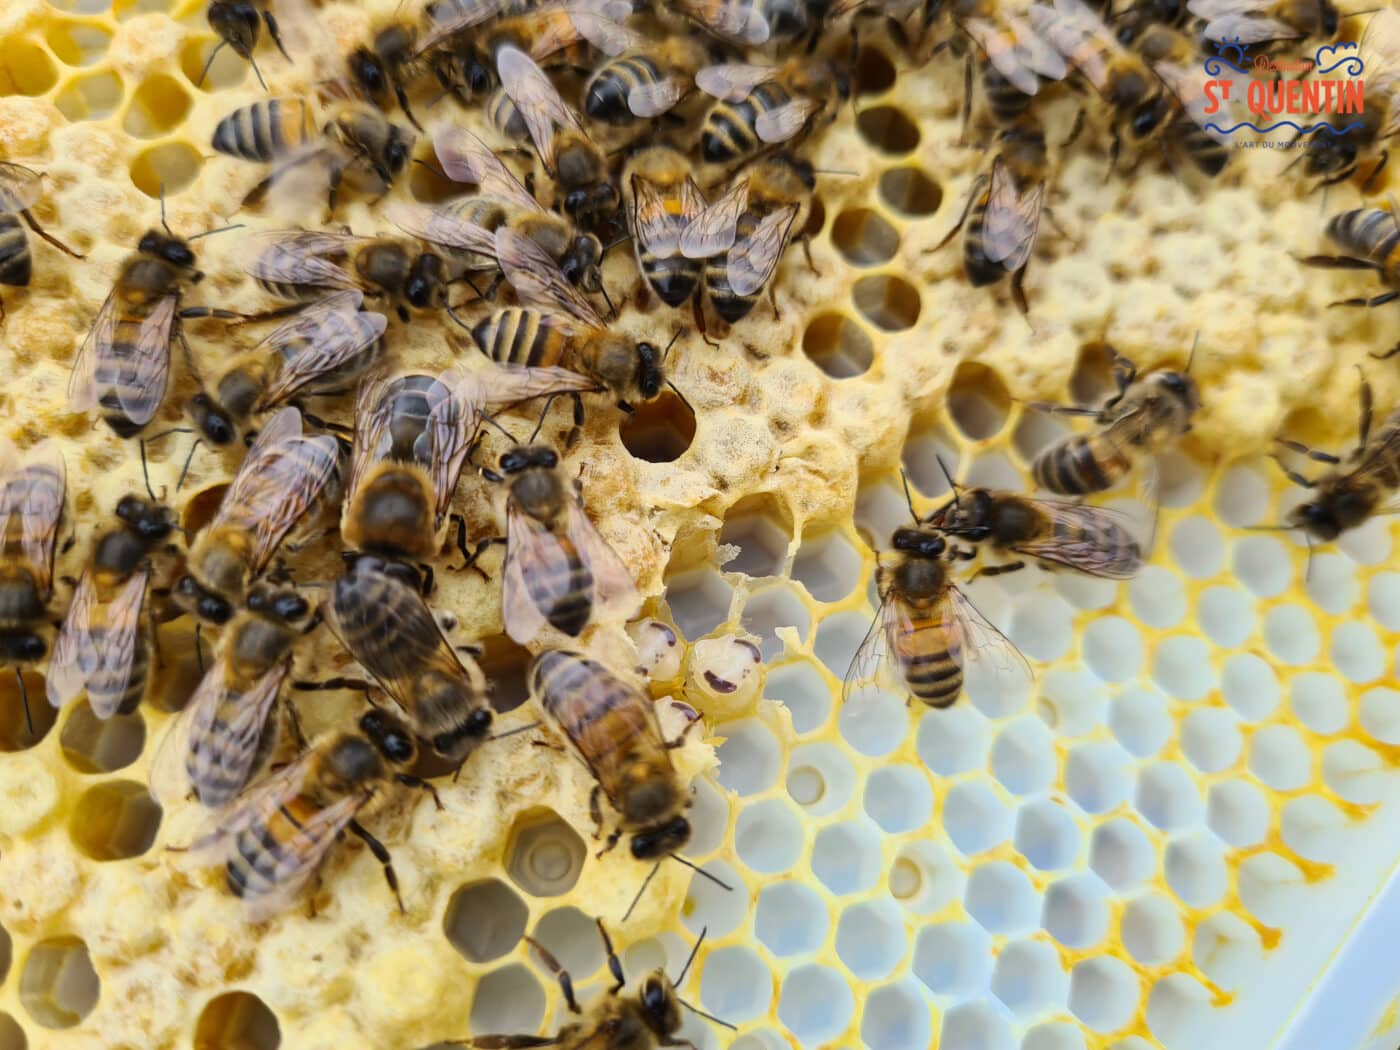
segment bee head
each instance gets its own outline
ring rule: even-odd
[[[184,240],[155,230],[150,230],[141,239],[138,245],[138,250],[141,254],[153,256],[182,269],[194,269],[196,262],[196,257],[193,251]]]
[[[639,860],[653,860],[671,854],[684,847],[691,837],[691,825],[685,816],[677,816],[666,823],[640,831],[631,838],[630,847],[633,857]]]
[[[902,527],[895,531],[892,538],[893,549],[925,558],[939,558],[945,553],[947,545],[942,536],[922,528],[910,527]]]
[[[115,513],[119,519],[130,526],[144,540],[150,542],[158,542],[168,537],[174,527],[174,518],[171,510],[160,504],[154,504],[134,495],[127,495],[122,498],[117,505]]]
[[[381,59],[371,49],[361,46],[351,53],[348,59],[348,65],[351,77],[366,95],[378,102],[386,93],[389,87],[389,80],[387,72]]]
[[[207,15],[209,27],[240,57],[247,59],[254,49],[258,40],[261,24],[261,18],[254,4],[246,0],[226,0],[209,4]]]
[[[1335,5],[1328,0],[1320,0],[1320,35],[1329,38],[1334,37],[1337,33],[1340,18],[1338,10]]]
[[[1338,507],[1332,501],[1312,500],[1299,505],[1288,514],[1288,524],[1303,531],[1320,541],[1327,542],[1335,540],[1343,530],[1339,520]],[[1343,496],[1335,503],[1344,505],[1351,501],[1347,496]]]
[[[250,610],[290,624],[303,620],[311,613],[310,605],[302,595],[290,588],[278,588],[265,584],[258,584],[251,587],[246,600],[246,607]]]
[[[601,285],[601,276],[599,265],[602,255],[602,246],[598,238],[592,234],[580,234],[573,239],[560,262],[560,268],[569,282],[589,292],[596,292]]]
[[[545,446],[528,446],[513,448],[502,455],[499,464],[501,473],[508,475],[519,473],[531,467],[552,469],[558,466],[558,455],[554,450]]]
[[[662,366],[663,356],[656,346],[648,342],[639,342],[636,346],[637,365],[636,374],[637,389],[643,400],[650,401],[657,397],[665,380],[664,371]]]
[[[434,305],[442,288],[443,266],[441,258],[431,252],[425,252],[414,261],[404,288],[405,299],[417,309],[425,309]]]
[[[360,729],[390,763],[399,766],[410,765],[418,753],[414,736],[398,718],[381,708],[368,711],[358,720]]]
[[[200,586],[193,576],[187,573],[179,578],[174,587],[173,593],[177,603],[195,615],[199,620],[218,625],[227,623],[232,617],[234,611],[231,603],[220,596],[209,592]]]
[[[40,634],[30,631],[0,633],[0,660],[7,664],[32,663],[42,660],[48,650],[47,642]]]
[[[237,430],[232,421],[214,401],[205,393],[201,392],[192,397],[189,406],[189,414],[205,439],[215,446],[224,446],[233,442],[237,435]]]
[[[666,1038],[676,1032],[681,1026],[682,1021],[679,1004],[675,995],[673,985],[662,971],[648,976],[643,982],[639,994],[639,1000],[647,1027],[659,1037]]]
[[[1157,383],[1171,396],[1176,399],[1190,412],[1194,412],[1200,408],[1199,390],[1194,380],[1184,372],[1172,371],[1164,371],[1157,374]]]
[[[410,158],[414,141],[412,134],[398,125],[390,124],[389,139],[384,149],[384,163],[387,170],[391,175],[397,175],[403,171]]]
[[[1169,115],[1172,104],[1166,91],[1153,96],[1135,109],[1130,120],[1130,131],[1135,138],[1142,139],[1147,137],[1163,124]]]

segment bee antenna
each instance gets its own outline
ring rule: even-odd
[[[694,415],[695,411],[691,404],[674,382],[668,379],[666,384],[686,408]]]
[[[661,358],[662,365],[665,363],[673,346],[681,335],[684,329],[677,329],[673,334],[663,350]]]
[[[848,177],[859,177],[860,173],[855,171],[840,169],[822,169],[812,168],[813,174]]]
[[[1344,20],[1364,15],[1375,13],[1383,9],[1381,8],[1374,8],[1372,9],[1365,9],[1358,11],[1351,12],[1341,16],[1341,20]]]
[[[164,181],[159,182],[159,199],[161,223],[168,235],[175,237],[167,222],[166,216],[165,193]]]
[[[187,241],[192,241],[217,234],[234,230],[244,228],[246,224],[236,223],[204,231],[186,238]]]
[[[955,505],[961,507],[959,488],[941,455],[936,455],[935,457],[953,493]]]
[[[218,53],[227,45],[227,41],[221,40],[210,53],[201,71],[201,73],[195,85],[201,88],[212,64]]]
[[[17,665],[14,670],[22,701],[25,716],[26,728],[30,737],[34,737],[34,728],[28,700],[27,691],[20,669]]]
[[[177,481],[176,492],[180,491],[186,478],[195,452],[202,442],[202,438],[196,438],[192,444]]]
[[[609,309],[610,317],[617,318],[617,309],[613,303],[604,284],[600,281],[599,286],[599,291],[604,299]]]
[[[625,234],[602,248],[602,254],[605,255],[614,248],[626,243],[631,240],[631,234]]]
[[[1304,581],[1306,586],[1310,579],[1311,568],[1313,560],[1314,550],[1314,546],[1311,534],[1304,531],[1304,537],[1308,550],[1308,554],[1305,566],[1305,570]]]
[[[148,470],[146,447],[146,441],[143,437],[139,443],[141,464],[145,486],[149,496],[153,502],[158,501],[151,486]]]
[[[539,720],[502,733],[492,735],[487,738],[487,742],[495,742],[522,733],[538,728],[542,724]]]
[[[482,415],[482,422],[486,423],[493,427],[501,433],[515,445],[520,445],[519,439],[501,425],[491,415]]]
[[[412,162],[428,169],[447,181],[452,181],[448,175],[439,167],[425,160],[415,157]]]
[[[526,444],[532,445],[540,432],[549,410],[558,394],[554,394],[549,396],[545,401],[536,425],[529,438]]]
[[[624,914],[621,921],[625,923],[633,912],[636,906],[639,902],[646,889],[657,873],[660,867],[660,861],[657,861],[652,868],[642,883],[627,910]]]
[[[445,304],[445,308],[446,312],[453,322],[465,330],[471,332],[471,326],[457,315],[455,308],[452,304]],[[457,304],[461,306],[467,304]]]
[[[679,856],[678,854],[673,853],[668,855],[673,860],[694,871],[698,874],[708,879],[725,890],[731,892],[734,888],[717,877]]]
[[[678,996],[678,1001],[690,1011],[703,1018],[728,1029],[737,1031],[737,1027],[733,1024],[719,1018],[702,1010]]]
[[[256,62],[251,53],[248,55],[248,60],[262,89],[267,92],[267,86]]]
[[[901,467],[900,474],[907,505],[912,518],[915,522],[919,522],[919,517],[912,500],[912,496],[910,487],[906,472]]]
[[[683,983],[691,965],[696,957],[699,949],[707,934],[708,926],[702,928],[680,972],[672,983],[677,987],[681,986]]]

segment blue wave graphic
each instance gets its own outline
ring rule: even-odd
[[[1340,59],[1330,66],[1323,67],[1325,53],[1330,59],[1339,51],[1355,51],[1360,46],[1354,42],[1343,42],[1337,44],[1320,46],[1316,51],[1314,57],[1314,72],[1319,75],[1325,74],[1344,68],[1345,75],[1353,77],[1359,76],[1365,69],[1364,63],[1359,57],[1352,55]]]
[[[1260,134],[1266,134],[1285,127],[1292,129],[1302,136],[1325,130],[1337,137],[1363,127],[1365,123],[1358,121],[1337,129],[1324,122],[1302,127],[1291,121],[1281,121],[1266,127],[1259,127],[1250,122],[1240,122],[1228,128],[1222,128],[1212,122],[1204,125],[1205,129],[1221,134],[1232,134],[1242,128],[1248,128]]]
[[[1240,74],[1247,75],[1250,71],[1249,67],[1241,66],[1222,56],[1211,56],[1205,60],[1203,68],[1207,75],[1214,78],[1220,77],[1222,70],[1222,66],[1226,66]]]
[[[1323,68],[1315,68],[1314,72],[1318,75],[1327,74],[1339,69],[1343,69],[1345,75],[1352,77],[1357,77],[1364,71],[1365,67],[1363,62],[1359,57],[1351,56],[1340,60],[1330,66]]]

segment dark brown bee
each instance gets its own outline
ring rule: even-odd
[[[597,780],[590,799],[590,810],[600,833],[603,822],[600,800],[605,797],[616,815],[618,824],[609,836],[603,853],[612,848],[624,833],[630,835],[630,851],[637,860],[656,860],[682,849],[690,839],[691,827],[685,812],[691,801],[691,790],[683,784],[670,759],[669,750],[681,742],[664,740],[651,698],[595,661],[575,651],[549,650],[535,657],[529,674],[531,688],[550,724],[560,731]]]
[[[69,248],[42,228],[29,210],[39,200],[42,193],[42,174],[14,163],[0,162],[0,285],[12,287],[28,287],[32,274],[32,258],[28,237],[20,220],[47,242],[71,257],[81,259],[85,257]],[[0,299],[0,322],[5,318],[4,302]]]
[[[413,764],[417,750],[411,733],[388,712],[377,708],[361,716],[357,732],[341,732],[313,743],[298,759],[248,790],[214,819],[214,828],[191,845],[191,850],[213,852],[224,871],[229,892],[243,901],[250,922],[260,922],[287,908],[317,871],[346,829],[362,839],[383,866],[386,879],[403,912],[396,876],[387,849],[354,819],[376,792],[394,781],[433,790],[417,778],[400,772]]]
[[[1145,458],[1172,445],[1190,429],[1193,416],[1200,406],[1199,388],[1185,371],[1159,370],[1139,379],[1134,365],[1119,357],[1115,368],[1117,393],[1096,410],[1037,405],[1047,410],[1092,417],[1097,426],[1091,433],[1070,435],[1041,451],[1032,463],[1032,475],[1039,486],[1060,495],[1077,496],[1109,490]]]
[[[409,105],[405,87],[415,72],[418,32],[414,26],[401,22],[396,22],[377,31],[370,45],[357,47],[347,58],[348,77],[381,111],[388,107],[388,94],[392,92],[405,116],[416,129],[422,130]]]
[[[263,27],[284,58],[291,60],[283,43],[279,25],[271,6],[271,0],[210,0],[206,14],[208,24],[221,41],[211,51],[196,83],[201,87],[217,54],[225,45],[251,65],[261,87],[266,91],[266,84],[253,56]]]
[[[253,349],[236,355],[189,404],[190,416],[204,438],[218,447],[232,442],[252,416],[276,408],[296,397],[348,390],[378,360],[384,349],[382,338],[387,322],[382,314],[360,311],[361,294],[355,290],[332,294],[309,306],[270,333]]]
[[[607,62],[596,70],[584,86],[584,110],[591,119],[616,126],[626,126],[659,117],[673,109],[692,88],[694,76],[710,59],[710,50],[692,37],[678,36],[661,41],[643,50],[626,53]]]
[[[21,667],[37,665],[47,655],[53,627],[49,606],[52,596],[54,550],[66,500],[66,467],[56,440],[45,440],[21,456],[10,442],[0,437],[0,665],[14,668],[29,733],[34,731]]]
[[[1221,174],[1229,159],[1229,148],[1226,136],[1206,129],[1206,124],[1219,124],[1223,117],[1206,114],[1205,107],[1208,102],[1202,81],[1197,72],[1200,51],[1193,40],[1180,30],[1168,25],[1156,24],[1143,27],[1133,42],[1137,51],[1168,86],[1179,105],[1179,111],[1169,122],[1163,132],[1164,142],[1171,149],[1189,159],[1199,172],[1211,177]]]
[[[268,418],[249,450],[211,522],[194,537],[186,561],[186,574],[178,579],[173,591],[176,603],[201,621],[216,624],[227,623],[243,600],[251,582],[260,576],[283,540],[317,505],[339,468],[339,446],[331,435],[303,436],[300,411],[289,405]]]
[[[492,711],[487,701],[485,676],[473,658],[464,658],[446,639],[430,608],[420,596],[421,582],[416,570],[405,564],[364,554],[354,560],[348,572],[338,580],[325,613],[327,621],[348,652],[400,706],[413,733],[439,756],[458,767],[485,738],[492,724]],[[318,688],[340,687],[356,683],[335,680],[318,684]]]
[[[1390,290],[1370,298],[1361,297],[1342,300],[1331,305],[1355,307],[1379,307],[1400,298],[1400,223],[1393,212],[1379,209],[1356,209],[1337,214],[1326,225],[1326,234],[1345,254],[1333,256],[1317,255],[1299,260],[1306,265],[1315,267],[1354,270],[1372,270]]]
[[[742,47],[758,47],[767,43],[792,40],[812,32],[818,28],[827,7],[827,3],[811,0],[681,0],[677,7],[678,11],[721,40]]]
[[[700,138],[702,156],[707,162],[726,163],[752,157],[764,148],[788,142],[834,116],[840,103],[850,97],[849,73],[826,60],[817,58],[798,58],[778,66],[727,64],[704,67],[696,74],[695,83],[717,101],[704,118]]]
[[[506,91],[498,86],[490,93],[483,107],[486,122],[504,138],[510,142],[523,143],[529,140],[529,132],[522,115]]]
[[[943,248],[966,225],[963,256],[965,273],[973,286],[982,287],[998,282],[1010,272],[1012,295],[1023,315],[1029,311],[1022,283],[1035,244],[1049,175],[1049,162],[1043,130],[1029,120],[1000,132],[1001,149],[993,161],[990,177],[980,176],[961,218],[931,252]]]
[[[1382,146],[1400,131],[1400,15],[1393,7],[1382,6],[1372,15],[1362,35],[1355,58],[1366,72],[1365,105],[1355,113],[1321,115],[1330,125],[1346,128],[1314,135],[1306,152],[1308,174],[1323,177],[1322,186],[1344,181],[1353,174],[1363,156],[1381,154],[1362,186],[1363,194],[1371,186],[1385,166],[1388,156]]]
[[[94,715],[100,719],[135,711],[146,691],[151,642],[150,624],[145,614],[151,574],[150,556],[168,540],[176,525],[173,511],[155,500],[127,494],[118,502],[115,512],[118,523],[98,536],[89,564],[84,571],[54,645],[47,672],[47,697],[54,707],[61,707],[84,690]]]
[[[1001,5],[984,0],[953,0],[952,15],[958,26],[974,43],[981,56],[978,61],[969,53],[966,83],[971,86],[973,64],[981,65],[983,87],[988,109],[997,124],[1007,126],[1018,123],[1026,114],[1033,96],[1037,95],[1043,81],[1063,79],[1069,71],[1064,59],[1048,42],[1041,39],[1022,16],[998,10]],[[970,118],[972,95],[970,89],[964,95],[964,127]]]

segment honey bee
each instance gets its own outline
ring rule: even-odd
[[[166,226],[164,233],[151,229],[141,238],[137,250],[123,261],[117,277],[73,363],[68,390],[72,411],[83,412],[100,405],[103,420],[122,438],[134,436],[150,422],[163,403],[169,376],[172,337],[184,341],[180,321],[199,317],[240,318],[238,313],[205,307],[181,309],[180,302],[187,289],[204,279],[189,241],[220,231],[211,231],[186,239],[174,236]]]
[[[1063,56],[1037,35],[1023,17],[1000,11],[986,0],[954,0],[953,15],[959,27],[976,45],[984,57],[981,63],[983,89],[989,111],[998,125],[1007,126],[1018,123],[1026,114],[1032,97],[1038,93],[1043,80],[1062,80],[1069,72]],[[971,91],[964,96],[964,126],[970,117]]]
[[[1188,7],[1190,13],[1206,21],[1204,35],[1206,39],[1248,45],[1268,42],[1307,38],[1335,39],[1340,21],[1339,11],[1330,0],[1190,0]]]
[[[719,39],[740,47],[758,47],[768,43],[792,40],[816,30],[828,4],[814,0],[682,0],[675,9]]]
[[[218,121],[212,137],[212,147],[218,152],[249,161],[273,165],[273,170],[244,197],[243,207],[259,202],[281,178],[315,164],[323,169],[328,183],[328,211],[333,214],[342,183],[360,193],[383,195],[409,162],[414,140],[412,134],[387,120],[375,106],[354,98],[335,97],[345,90],[334,84],[324,89],[326,106],[317,108],[310,100],[298,98],[272,98],[240,107]]]
[[[960,489],[954,486],[954,498],[927,518],[924,524],[952,538],[974,544],[985,544],[999,555],[1021,556],[1010,562],[980,568],[979,575],[992,576],[1022,569],[1029,559],[1048,569],[1063,568],[1107,579],[1128,579],[1136,575],[1143,564],[1139,544],[1117,514],[1105,509],[1082,504],[1039,499],[983,488]]]
[[[1203,83],[1195,70],[1199,60],[1198,48],[1191,38],[1181,31],[1169,25],[1156,24],[1145,26],[1134,39],[1134,45],[1160,79],[1167,85],[1179,106],[1179,111],[1166,125],[1162,136],[1166,146],[1187,157],[1200,172],[1210,177],[1220,174],[1228,163],[1229,151],[1225,135],[1206,129],[1208,124],[1219,125],[1222,118],[1205,113],[1208,102]]]
[[[638,266],[650,287],[668,306],[677,307],[684,303],[699,285],[703,272],[703,260],[731,248],[736,238],[738,221],[748,199],[748,179],[739,179],[721,198],[709,206],[692,176],[690,161],[677,151],[663,145],[645,148],[630,160],[627,183],[631,190],[630,215]]]
[[[1039,452],[1032,464],[1032,475],[1038,485],[1058,495],[1077,496],[1109,490],[1130,472],[1139,461],[1171,445],[1191,429],[1192,418],[1200,406],[1199,388],[1186,371],[1158,370],[1139,379],[1132,363],[1116,356],[1115,373],[1117,392],[1098,409],[1036,404],[1044,410],[1091,417],[1098,428],[1087,434],[1071,434]]]
[[[42,192],[42,174],[17,164],[0,161],[0,285],[12,287],[28,287],[32,274],[32,257],[28,238],[20,220],[47,242],[71,257],[81,259],[86,257],[71,249],[42,228],[29,210],[40,199]],[[5,318],[4,302],[0,299],[0,322]]]
[[[523,143],[529,140],[529,131],[520,112],[503,88],[497,87],[489,95],[484,105],[484,116],[487,123],[505,139],[512,142]]]
[[[416,759],[417,749],[411,733],[388,712],[378,708],[360,716],[357,732],[340,732],[311,744],[299,758],[252,787],[214,818],[215,828],[195,841],[190,848],[201,853],[213,853],[221,864],[229,891],[243,901],[250,922],[261,922],[287,907],[321,866],[336,842],[347,829],[364,841],[380,864],[400,910],[404,910],[390,856],[385,847],[355,819],[378,790],[393,781],[431,790],[424,782],[403,772]]]
[[[147,686],[151,636],[145,613],[152,572],[150,556],[168,540],[176,525],[174,513],[155,499],[148,488],[149,500],[130,494],[121,498],[115,509],[117,524],[98,535],[90,561],[82,575],[54,645],[47,672],[46,688],[49,701],[58,709],[85,690],[93,714],[100,719],[133,712],[141,702]]]
[[[1358,111],[1348,114],[1323,114],[1318,118],[1332,124],[1346,124],[1345,128],[1314,136],[1306,153],[1306,170],[1310,175],[1323,176],[1322,186],[1344,181],[1354,173],[1362,156],[1380,151],[1381,155],[1362,186],[1363,193],[1371,186],[1385,166],[1388,156],[1382,149],[1383,143],[1400,132],[1400,14],[1390,7],[1381,7],[1372,15],[1361,38],[1356,56],[1367,73],[1365,106]]]
[[[283,43],[279,25],[271,6],[271,0],[211,0],[205,13],[210,28],[221,40],[211,51],[196,83],[201,88],[216,55],[226,46],[251,66],[261,87],[266,90],[266,84],[253,56],[263,27],[284,58],[291,61]]]
[[[556,1046],[563,1050],[655,1050],[659,1047],[694,1045],[677,1037],[682,1024],[681,1006],[731,1030],[733,1026],[695,1008],[680,998],[676,990],[683,982],[700,944],[699,940],[678,977],[672,982],[661,967],[644,979],[635,998],[618,995],[625,985],[624,973],[601,919],[595,921],[604,945],[608,968],[615,982],[602,998],[585,1010],[576,1000],[572,979],[553,955],[530,937],[525,938],[558,981],[567,1008],[582,1019],[567,1024],[546,1041],[535,1035],[487,1035],[447,1041],[481,1050],[508,1050],[543,1045]]]
[[[1290,510],[1285,528],[1302,529],[1309,541],[1331,542],[1344,532],[1362,525],[1374,515],[1391,512],[1394,494],[1400,490],[1400,411],[1393,411],[1372,435],[1372,390],[1363,375],[1360,391],[1360,415],[1358,444],[1346,460],[1288,439],[1277,439],[1282,446],[1318,462],[1328,464],[1330,468],[1317,478],[1309,479],[1278,461],[1289,480],[1311,491],[1311,498]]]
[[[932,708],[947,708],[961,696],[968,661],[985,660],[1023,669],[1027,666],[1014,645],[982,616],[953,580],[951,569],[955,554],[938,528],[918,521],[910,505],[916,524],[896,529],[892,537],[893,562],[887,564],[882,551],[876,573],[880,603],[874,622],[854,655],[843,682],[843,700],[849,700],[859,683],[873,679],[882,666],[889,665],[895,670],[910,694]]]
[[[1393,212],[1379,209],[1356,209],[1339,213],[1328,222],[1326,229],[1327,236],[1347,254],[1333,256],[1317,255],[1300,259],[1305,265],[1322,268],[1360,270],[1373,270],[1390,291],[1368,298],[1361,297],[1342,300],[1330,305],[1356,307],[1379,307],[1400,298],[1400,223]]]
[[[347,651],[399,705],[414,735],[442,758],[459,767],[488,734],[494,716],[487,701],[485,676],[473,658],[463,658],[449,643],[421,594],[418,572],[404,563],[362,554],[334,586],[332,599],[325,611],[326,620]],[[315,687],[336,688],[361,684],[332,679]]]
[[[21,667],[39,664],[48,652],[53,623],[48,609],[52,596],[54,550],[66,500],[66,465],[56,440],[44,440],[21,456],[10,442],[0,437],[0,664],[14,668],[29,734],[33,736],[34,729]]]
[[[245,607],[236,614],[219,643],[218,652],[161,748],[183,763],[183,772],[196,798],[206,807],[219,808],[232,801],[265,763],[275,747],[278,735],[273,711],[292,667],[292,650],[297,640],[316,625],[313,606],[294,589],[257,582],[250,587]]]
[[[706,162],[725,163],[752,157],[764,148],[788,142],[834,116],[839,103],[850,97],[850,74],[821,58],[798,58],[778,66],[747,65],[734,63],[708,66],[696,73],[695,84],[717,100],[703,119],[700,138],[702,156]]]
[[[628,833],[631,856],[639,860],[656,860],[682,849],[691,837],[691,825],[685,813],[691,803],[691,791],[681,782],[668,753],[682,742],[665,740],[651,699],[596,661],[576,652],[554,649],[535,656],[529,674],[530,686],[549,722],[558,729],[597,780],[589,800],[597,835],[604,825],[600,802],[605,796],[618,820],[599,856],[613,848],[622,835]]]
[[[176,581],[173,593],[175,602],[202,622],[226,624],[246,594],[250,581],[260,576],[281,543],[296,526],[316,508],[339,469],[339,446],[331,435],[303,436],[301,413],[289,405],[267,419],[229,487],[212,521],[194,537],[186,561],[186,573]]]
[[[1001,149],[993,162],[989,179],[980,176],[960,219],[932,251],[943,248],[966,224],[964,247],[964,269],[970,283],[977,288],[998,282],[1010,272],[1012,297],[1023,314],[1028,314],[1028,304],[1022,283],[1036,241],[1049,173],[1049,165],[1044,134],[1039,126],[1028,120],[1000,132]]]
[[[664,382],[664,354],[649,342],[639,342],[622,333],[610,330],[595,310],[536,242],[503,225],[495,232],[496,257],[522,305],[495,311],[472,329],[472,338],[490,359],[508,367],[565,365],[611,393],[630,412],[629,398],[650,401],[657,397]]]
[[[214,378],[207,389],[190,400],[189,412],[202,437],[217,446],[229,445],[252,416],[279,407],[293,398],[341,391],[353,387],[360,376],[378,360],[384,349],[382,338],[387,322],[383,315],[360,310],[360,292],[343,290],[316,302],[271,332],[251,350],[235,355]]]
[[[446,300],[447,269],[441,257],[431,252],[423,252],[397,239],[385,237],[362,237],[351,234],[296,229],[270,232],[254,239],[259,251],[246,263],[246,270],[264,290],[277,297],[293,301],[318,299],[330,291],[357,291],[386,298],[393,303],[401,320],[408,321],[410,308],[423,310],[444,308]]]
[[[611,179],[606,158],[584,131],[577,115],[562,99],[548,78],[531,57],[513,46],[505,46],[497,53],[497,64],[502,86],[519,111],[545,170],[558,182],[563,210],[582,230],[594,230],[610,219],[617,210],[620,199]]]
[[[734,324],[749,314],[765,286],[775,295],[770,281],[794,231],[804,229],[810,211],[815,175],[810,163],[780,151],[747,168],[746,177],[748,183],[746,202],[737,222],[733,245],[727,250],[710,255],[705,264],[705,287],[711,307],[727,323]],[[708,248],[693,244],[691,236],[682,236],[682,251],[689,256]]]
[[[655,119],[672,110],[691,89],[695,74],[711,60],[710,50],[692,37],[680,36],[668,39],[642,50],[623,54],[599,67],[584,85],[584,110],[591,119],[616,126],[629,126],[639,121]]]
[[[408,23],[394,22],[376,33],[370,45],[357,47],[347,58],[348,77],[380,110],[387,109],[388,94],[392,91],[404,115],[416,129],[423,130],[411,109],[407,98],[406,85],[413,73],[417,56],[417,29]]]

